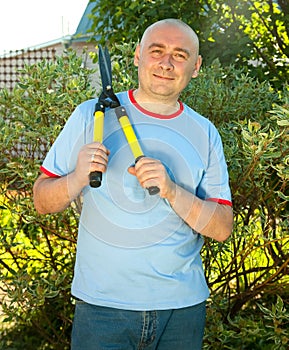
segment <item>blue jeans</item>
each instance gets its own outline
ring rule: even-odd
[[[200,350],[202,347],[206,313],[206,306],[205,302],[186,308],[170,310],[142,311],[134,311],[122,310],[92,305],[81,301],[77,301],[74,318],[71,349],[74,350],[104,350],[108,349],[129,350],[151,350],[155,349],[160,350]]]

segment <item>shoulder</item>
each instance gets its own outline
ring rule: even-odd
[[[214,132],[218,133],[216,126],[214,125],[212,121],[211,121],[206,117],[200,114],[192,108],[187,105],[184,103],[183,102],[184,108],[184,114],[185,112],[187,116],[195,122],[196,122],[202,126],[207,128],[213,131]]]
[[[116,95],[119,100],[121,105],[126,105],[130,103],[129,94],[129,92],[127,91],[124,91],[116,93]]]
[[[84,113],[86,114],[88,112],[94,112],[95,106],[98,101],[98,99],[96,98],[88,100],[87,100],[78,105],[75,109],[75,112],[80,113]]]
[[[76,107],[68,119],[66,123],[67,126],[71,125],[75,125],[75,123],[80,125],[79,123],[84,124],[82,123],[86,124],[92,121],[95,109],[95,106],[98,100],[96,99],[91,99],[85,101],[78,105]]]

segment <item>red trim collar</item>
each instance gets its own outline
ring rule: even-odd
[[[162,119],[172,119],[179,116],[183,111],[184,110],[184,106],[182,102],[180,101],[178,101],[180,106],[178,111],[170,115],[163,115],[156,113],[151,112],[145,109],[138,104],[133,95],[133,91],[135,90],[129,90],[128,92],[128,96],[130,101],[138,110],[147,115],[155,118]]]

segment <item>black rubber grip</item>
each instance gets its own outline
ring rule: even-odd
[[[101,186],[102,178],[102,172],[96,171],[90,173],[90,186],[94,188],[100,187]]]
[[[155,195],[159,193],[160,191],[159,187],[155,186],[152,186],[148,188],[147,189],[150,195]]]

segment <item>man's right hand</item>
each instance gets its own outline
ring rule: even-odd
[[[62,211],[69,206],[71,202],[80,194],[83,188],[89,184],[89,174],[94,171],[106,172],[109,152],[103,144],[96,142],[86,145],[81,148],[78,155],[77,164],[75,170],[65,176],[51,177],[43,173],[38,178],[35,183],[33,188],[34,196],[34,204],[37,211],[41,214],[53,213]]]
[[[84,145],[80,150],[78,157],[77,164],[75,169],[74,174],[80,185],[83,187],[87,186],[89,183],[89,173],[96,171],[103,173],[107,170],[108,157],[110,152],[104,145],[98,142],[94,142],[89,144]]]

